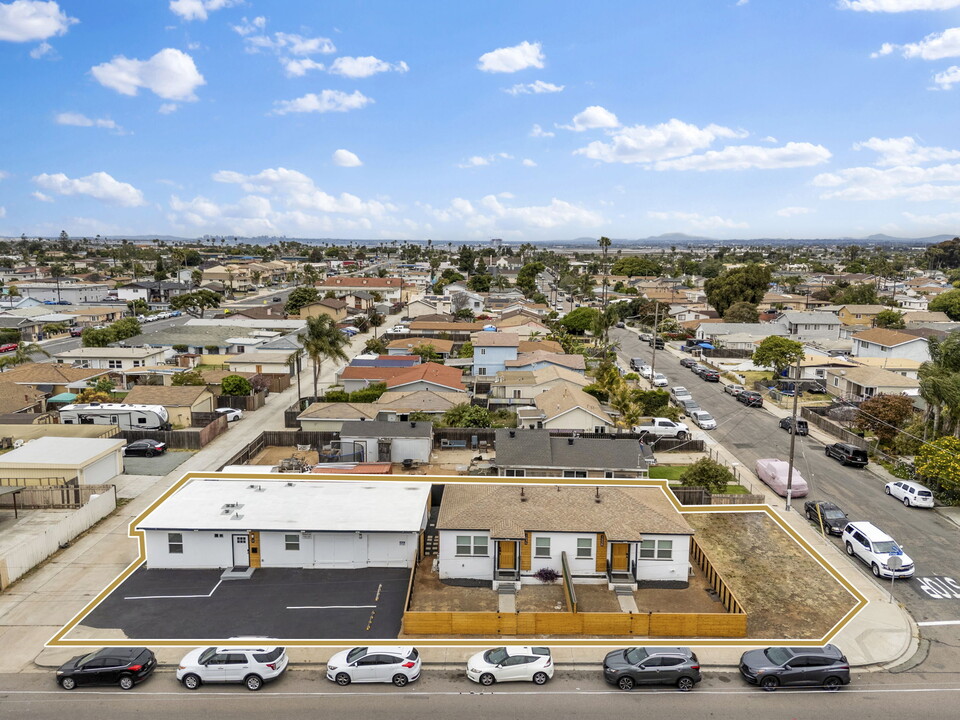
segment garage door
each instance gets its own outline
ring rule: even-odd
[[[354,533],[318,533],[314,535],[315,567],[340,567],[345,568],[366,566],[366,539],[362,534]]]
[[[112,453],[100,459],[83,470],[82,484],[105,484],[110,482],[117,474],[117,457],[116,453]]]

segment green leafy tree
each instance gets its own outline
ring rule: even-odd
[[[171,379],[172,386],[198,386],[205,385],[206,383],[201,373],[197,370],[186,370],[174,374]]]
[[[539,274],[543,272],[545,268],[544,264],[540,262],[531,262],[522,266],[517,275],[516,286],[519,289],[526,295],[532,295],[537,289],[536,281]]]
[[[171,309],[180,310],[199,318],[203,318],[206,310],[220,307],[221,301],[221,295],[212,291],[204,289],[200,289],[189,293],[180,294],[170,299],[170,305]]]
[[[134,318],[123,318],[113,323],[110,327],[113,331],[114,335],[116,341],[121,341],[141,334],[142,328],[141,323]]]
[[[83,347],[106,347],[117,340],[113,327],[99,328],[95,328],[89,327],[82,330],[81,343]]]
[[[386,354],[388,349],[386,341],[382,338],[371,338],[366,341],[363,352],[367,354],[373,354],[382,355]]]
[[[474,349],[472,344],[470,341],[466,341],[459,349],[457,357],[463,359],[469,358],[473,358],[474,354]]]
[[[134,315],[142,314],[149,311],[148,303],[144,300],[139,298],[127,302],[127,309]]]
[[[875,326],[879,328],[894,329],[903,329],[905,325],[903,313],[893,309],[886,309],[877,314],[874,320]]]
[[[704,288],[708,302],[722,317],[729,307],[739,302],[744,302],[759,305],[767,291],[771,281],[771,270],[769,266],[752,263],[747,265],[731,269],[705,281]]]
[[[381,395],[387,391],[387,387],[385,383],[374,383],[365,388],[349,393],[349,402],[358,403],[365,403],[374,402],[379,399]]]
[[[918,474],[926,481],[942,490],[955,494],[960,492],[960,438],[949,436],[945,436],[922,446],[916,455],[915,466]]]
[[[804,346],[801,342],[778,336],[771,336],[764,339],[753,353],[752,360],[754,364],[764,367],[772,367],[777,375],[781,375],[782,371],[794,364],[799,360],[803,360],[805,356]]]
[[[582,334],[588,330],[592,330],[597,327],[600,316],[600,311],[594,308],[582,307],[572,310],[559,320],[559,324],[568,332],[578,334]]]
[[[708,458],[701,458],[685,470],[680,476],[680,481],[683,486],[702,486],[712,493],[718,494],[725,492],[728,484],[735,483],[735,477],[725,466]]]
[[[736,302],[727,309],[723,316],[723,321],[731,323],[759,323],[759,318],[758,309],[756,305],[748,302]]]
[[[878,394],[864,401],[860,406],[860,411],[856,419],[856,425],[862,429],[871,430],[884,445],[889,445],[902,427],[913,415],[913,399],[904,395]]]
[[[947,270],[954,268],[960,268],[960,237],[929,246],[925,254],[926,263],[926,267],[933,269]]]
[[[468,427],[485,428],[491,426],[491,420],[489,411],[485,408],[472,405],[468,403],[462,403],[451,408],[444,413],[442,421],[445,426],[450,427]]]
[[[930,301],[928,305],[929,311],[946,313],[951,320],[956,321],[960,320],[960,289],[955,289],[940,294]]]
[[[833,301],[837,304],[852,304],[856,305],[873,304],[878,304],[880,300],[877,294],[876,286],[873,284],[854,284],[844,289]]]
[[[644,257],[621,257],[612,264],[611,271],[611,275],[623,275],[631,277],[640,276],[661,276],[663,272],[663,268],[661,264],[650,258]]]
[[[468,280],[467,287],[475,292],[489,292],[491,288],[492,276],[485,274],[475,274]]]
[[[420,344],[413,347],[411,351],[411,354],[420,356],[422,362],[441,362],[440,356],[435,349],[433,345],[429,344]]]
[[[243,377],[238,375],[228,375],[223,378],[221,382],[221,394],[228,396],[249,396],[253,388],[250,381]]]
[[[320,299],[318,290],[314,287],[308,286],[302,286],[294,289],[290,294],[284,306],[285,312],[294,315],[299,314],[302,308]]]

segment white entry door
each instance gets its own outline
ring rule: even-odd
[[[233,567],[249,567],[249,553],[248,536],[245,534],[235,534],[233,537]]]

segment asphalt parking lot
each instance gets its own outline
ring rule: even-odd
[[[87,628],[119,628],[127,638],[145,640],[172,639],[195,640],[220,640],[240,636],[263,636],[284,640],[365,639],[396,639],[399,635],[410,570],[405,568],[321,569],[257,569],[250,579],[220,581],[221,570],[187,570],[147,569],[141,566],[80,622]]]
[[[125,474],[136,475],[165,476],[188,459],[193,456],[194,452],[181,450],[169,451],[151,458],[139,456],[123,456]]]

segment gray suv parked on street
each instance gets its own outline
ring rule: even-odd
[[[689,648],[683,647],[632,647],[610,652],[605,656],[603,669],[605,681],[624,690],[630,690],[636,685],[675,685],[680,691],[690,691],[701,679],[700,667],[697,657]]]
[[[742,677],[748,682],[771,691],[781,686],[817,686],[831,691],[850,683],[850,668],[847,659],[835,645],[826,645],[822,647],[776,647],[747,651],[742,655],[739,667]]]

